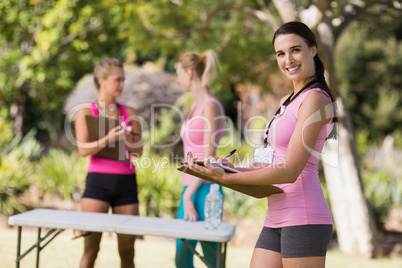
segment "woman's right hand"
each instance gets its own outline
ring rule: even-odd
[[[195,162],[196,158],[189,158],[187,167],[194,172],[214,179],[219,182],[224,183],[225,183],[226,179],[228,175],[223,168],[212,165],[210,162],[213,158],[214,157],[209,157],[204,160],[204,165],[197,165]]]
[[[121,140],[125,138],[125,129],[120,126],[116,126],[116,127],[111,129],[108,133],[108,137],[109,143],[112,141],[117,141]]]

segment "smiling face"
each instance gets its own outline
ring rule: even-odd
[[[303,38],[298,35],[294,34],[283,34],[277,36],[274,42],[274,47],[275,49],[277,62],[280,69],[289,79],[293,81],[295,87],[299,87],[304,85],[307,79],[315,74],[316,70],[315,69],[314,56],[316,55],[317,49],[315,46],[309,47]]]
[[[110,72],[107,78],[100,78],[99,81],[100,87],[100,91],[102,91],[108,95],[112,95],[110,96],[116,97],[120,96],[123,90],[125,77],[124,71],[121,67],[112,66],[110,70]]]

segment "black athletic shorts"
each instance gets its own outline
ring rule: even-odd
[[[333,226],[330,224],[319,224],[315,225],[306,225],[292,226],[280,228],[272,228],[264,227],[257,241],[255,248],[261,248],[281,253],[283,258],[309,257],[316,256],[326,256],[327,248],[329,243],[332,238],[333,230]]]
[[[104,201],[109,203],[113,207],[129,204],[138,204],[138,196],[137,187],[136,174],[117,174],[95,173],[92,172],[87,174],[86,183],[86,187],[82,197],[85,198],[91,198]]]

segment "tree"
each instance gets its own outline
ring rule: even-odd
[[[53,145],[57,144],[57,138],[56,134],[62,130],[63,122],[63,115],[62,111],[64,98],[74,85],[84,74],[92,71],[94,65],[101,57],[108,56],[121,57],[121,47],[116,45],[120,40],[118,36],[114,34],[117,30],[108,23],[114,15],[112,7],[99,4],[90,4],[86,1],[75,0],[27,1],[8,0],[0,2],[0,85],[2,85],[0,96],[3,103],[9,110],[9,117],[13,123],[14,135],[24,135],[32,128],[37,128],[40,134],[46,135],[41,141],[49,140],[49,135]]]

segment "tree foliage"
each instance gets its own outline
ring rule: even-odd
[[[101,4],[90,4],[85,1],[72,0],[46,1],[23,1],[10,0],[0,2],[0,71],[1,99],[5,106],[11,108],[9,117],[14,120],[14,133],[21,134],[26,133],[30,128],[35,127],[39,129],[39,133],[49,133],[53,134],[61,131],[63,122],[62,109],[64,99],[74,86],[77,81],[86,73],[91,72],[94,63],[98,62],[101,57],[108,56],[121,57],[121,47],[116,45],[119,41],[115,27],[107,22],[113,17],[108,7]],[[15,124],[20,119],[19,125]]]
[[[360,131],[365,131],[369,133],[369,137],[371,141],[380,139],[396,130],[398,126],[402,125],[402,75],[400,71],[402,67],[402,39],[398,34],[402,29],[402,19],[384,22],[382,28],[371,22],[354,22],[340,40],[336,55],[336,63],[338,78],[342,94],[349,109],[355,125],[359,127]]]
[[[218,1],[169,0],[155,1],[99,1],[92,3],[82,0],[19,1],[15,0],[5,0],[0,3],[0,103],[9,109],[8,118],[13,120],[14,133],[23,134],[33,127],[38,128],[38,134],[46,134],[44,139],[52,138],[53,144],[62,128],[63,116],[61,111],[65,98],[80,78],[92,71],[95,64],[102,58],[107,56],[119,58],[129,64],[141,64],[145,61],[154,61],[170,72],[174,72],[176,60],[185,52],[213,49],[218,52],[222,67],[222,71],[212,88],[225,104],[229,114],[233,114],[232,102],[236,97],[233,89],[237,83],[251,82],[260,85],[266,92],[272,88],[270,77],[276,70],[272,44],[272,34],[283,16],[277,8],[283,2],[258,0]],[[391,119],[375,123],[373,117],[388,116],[394,108],[398,111],[397,93],[386,88],[401,88],[401,78],[396,74],[399,69],[397,51],[402,34],[395,1],[372,1],[360,3],[348,1],[331,1],[330,9],[334,24],[338,23],[334,39],[353,35],[352,30],[340,35],[349,24],[350,17],[357,19],[362,29],[368,29],[370,44],[364,43],[365,53],[338,53],[337,66],[351,66],[350,62],[356,60],[357,68],[352,72],[347,67],[338,73],[343,93],[350,101],[346,103],[353,112],[354,123],[367,127],[379,124],[375,129],[384,133],[392,132],[392,125],[401,121],[396,111]],[[364,98],[365,108],[359,110],[353,100],[357,87],[365,88],[365,83],[374,89],[372,94],[385,97]],[[311,1],[284,1],[283,4],[293,4],[306,10],[310,8]],[[377,29],[390,29],[385,31],[373,31],[369,28],[376,24]],[[352,49],[356,47],[353,37],[349,37]],[[378,62],[376,70],[373,69],[373,61]],[[367,79],[362,82],[362,72]],[[384,35],[388,41],[382,43]],[[378,107],[374,113],[372,107]]]

